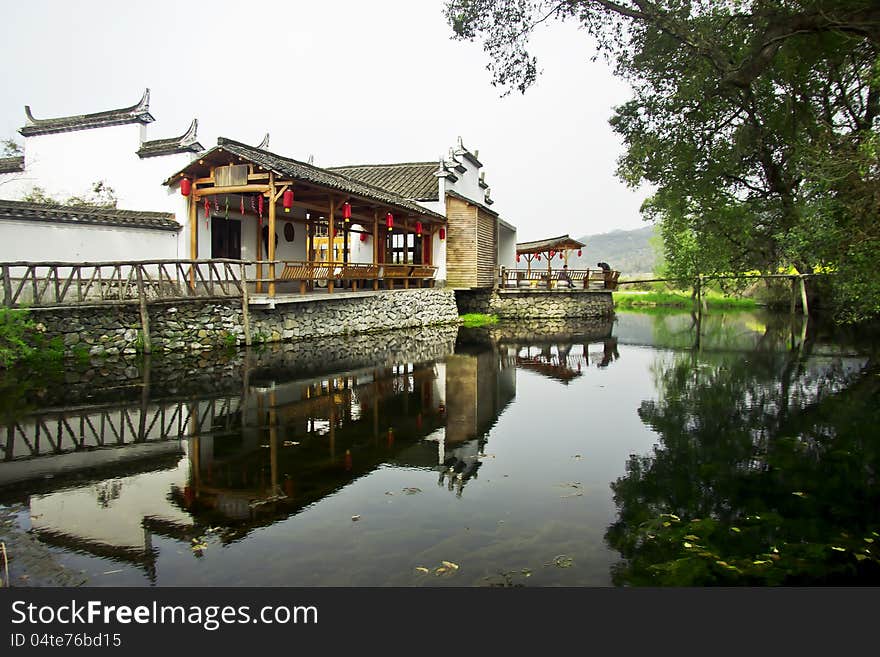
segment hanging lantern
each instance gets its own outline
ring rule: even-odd
[[[521,257],[518,253],[516,256],[516,261],[518,264],[521,260]]]
[[[541,255],[539,254],[538,253],[535,257],[535,258],[537,261],[541,261]]]
[[[564,255],[561,251],[559,254],[559,259],[564,259]]]
[[[555,255],[556,254],[555,250],[550,250],[549,253],[549,259],[552,259]]]
[[[290,212],[290,208],[292,207],[294,199],[294,194],[291,189],[287,189],[283,194],[282,204],[285,212]]]
[[[351,218],[351,205],[346,201],[343,205],[343,217],[345,222],[349,222]]]
[[[360,236],[360,240],[361,242],[365,242],[367,239],[367,234],[365,233],[361,233]]]
[[[180,185],[180,189],[181,193],[184,197],[188,197],[191,192],[191,181],[187,178],[182,178]]]
[[[417,236],[421,236],[422,232],[422,223],[418,220],[415,225],[416,232]]]
[[[446,231],[444,227],[439,228],[439,238],[440,240],[444,240],[446,236]]]
[[[393,230],[393,216],[390,212],[386,214],[386,226],[389,232]]]
[[[578,249],[577,253],[578,257],[581,257],[582,255],[582,250],[580,249]]]

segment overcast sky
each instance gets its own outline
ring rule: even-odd
[[[613,175],[623,145],[607,124],[613,107],[629,98],[628,85],[614,78],[604,61],[589,62],[593,49],[587,36],[570,24],[550,23],[540,27],[532,48],[544,73],[529,92],[502,97],[485,68],[488,60],[479,44],[454,41],[442,14],[443,0],[326,0],[322,2],[276,1],[151,2],[30,0],[3,4],[4,37],[0,45],[5,81],[0,93],[0,138],[23,139],[16,131],[25,124],[23,106],[29,104],[36,119],[95,112],[135,104],[147,86],[151,91],[151,113],[157,120],[148,126],[148,140],[182,135],[193,117],[199,118],[199,141],[209,149],[220,135],[256,145],[268,131],[271,151],[321,166],[437,160],[461,136],[466,147],[478,150],[494,202],[493,209],[518,228],[519,242],[564,234],[576,236],[645,226],[638,209],[647,192],[630,190]]]

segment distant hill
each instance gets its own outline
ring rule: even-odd
[[[620,270],[622,274],[649,273],[654,271],[656,256],[649,240],[654,236],[655,230],[653,226],[647,227],[628,231],[618,230],[607,233],[583,236],[575,238],[587,245],[583,250],[582,256],[578,259],[576,252],[570,255],[568,262],[570,269],[580,269],[595,268],[599,261],[607,262],[613,269]]]

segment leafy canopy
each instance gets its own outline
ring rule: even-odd
[[[880,5],[874,0],[636,0],[608,1],[448,0],[445,14],[458,39],[482,39],[495,85],[524,92],[537,78],[537,61],[528,51],[528,38],[537,25],[551,19],[576,21],[598,43],[598,51],[633,88],[632,100],[616,108],[610,124],[625,142],[625,152],[619,161],[618,176],[633,186],[646,181],[658,191],[643,207],[644,215],[659,225],[669,275],[680,276],[793,267],[800,273],[832,270],[831,294],[840,318],[851,321],[880,314],[880,288],[871,255],[880,252],[880,144],[877,137],[880,108]]]

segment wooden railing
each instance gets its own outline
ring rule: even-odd
[[[242,295],[242,282],[245,262],[229,260],[200,260],[192,261],[158,260],[153,261],[83,263],[49,262],[20,262],[0,263],[0,279],[2,283],[4,307],[39,307],[84,304],[125,304],[167,299],[171,300],[192,297],[237,297]]]
[[[530,270],[510,269],[501,266],[499,270],[499,288],[504,289],[565,289],[570,287],[568,282],[564,279],[562,270],[556,269],[550,271],[537,269]],[[620,272],[616,270],[587,269],[585,270],[567,270],[568,277],[574,289],[591,290],[613,290],[617,289]]]
[[[331,293],[334,285],[349,284],[353,289],[364,288],[369,284],[376,290],[382,284],[391,289],[398,280],[403,286],[433,284],[437,268],[424,265],[385,265],[369,263],[315,263],[292,261],[261,262],[219,259],[205,260],[167,260],[79,263],[63,262],[0,262],[0,284],[2,288],[2,308],[49,307],[87,304],[110,305],[144,304],[156,301],[185,299],[194,297],[209,298],[240,297],[246,300],[249,292],[263,293],[267,283],[299,282],[300,293],[317,283],[326,285]],[[275,278],[265,276],[273,263],[279,275]]]

